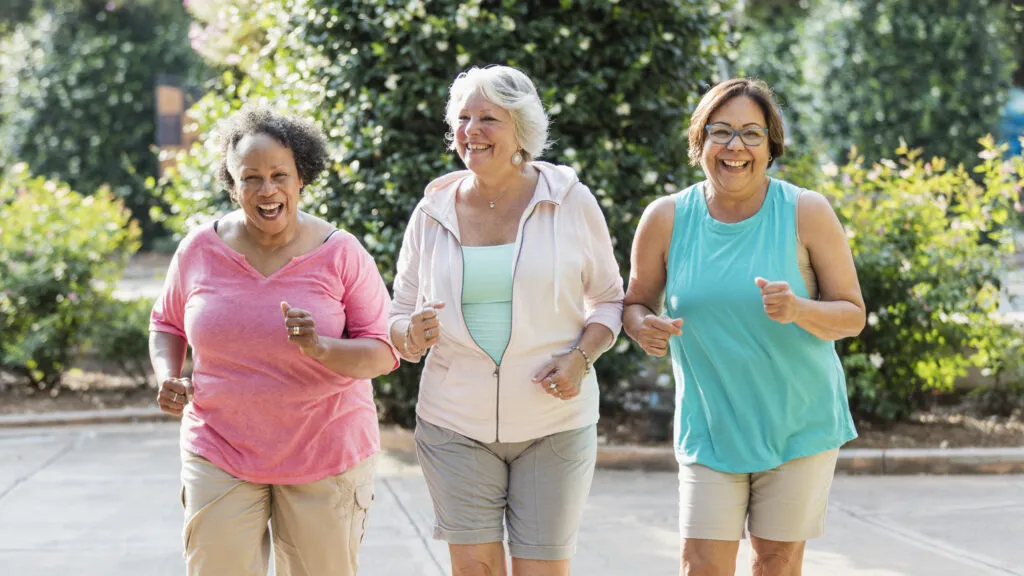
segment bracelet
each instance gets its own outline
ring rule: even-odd
[[[409,349],[409,345],[412,341],[411,332],[412,324],[411,320],[407,327],[405,334],[405,340],[403,344],[403,350],[406,356],[410,357],[419,355],[423,352],[420,350],[412,353]]]
[[[581,348],[577,345],[573,345],[569,350],[570,352],[575,350],[579,352],[584,358],[585,362],[585,374],[590,374],[592,362],[588,354]]]

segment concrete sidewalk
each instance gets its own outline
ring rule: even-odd
[[[887,474],[1024,474],[1024,447],[995,448],[907,449],[842,449],[836,469],[841,473],[882,475]],[[16,427],[55,427],[73,425],[111,424],[151,422],[175,422],[176,418],[169,416],[155,407],[135,408],[0,415],[0,429]],[[598,467],[608,469],[659,471],[675,471],[678,467],[674,452],[670,446],[602,445],[598,447]],[[411,455],[414,449],[411,431],[390,424],[381,428],[382,448],[393,453]]]
[[[177,425],[168,423],[0,429],[0,575],[158,576],[182,574],[177,438]],[[827,536],[808,545],[805,576],[897,576],[1024,575],[1024,476],[838,476],[833,489]],[[573,574],[592,576],[677,574],[676,479],[673,473],[599,470],[585,515]],[[383,454],[378,474],[377,495],[362,552],[362,576],[438,576],[449,573],[446,546],[429,538],[433,515],[423,478],[414,460],[400,452]],[[748,576],[744,551],[737,574]]]

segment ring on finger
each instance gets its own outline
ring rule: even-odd
[[[175,392],[174,391],[172,399],[175,403],[179,402],[180,394]]]
[[[548,388],[551,390],[556,390],[557,386],[557,385],[558,384],[553,381],[549,381]]]
[[[430,329],[426,329],[424,333],[425,334],[425,338],[430,339],[432,336],[432,330]]]
[[[289,330],[289,334],[296,336],[300,335],[302,330],[300,326],[292,326]]]

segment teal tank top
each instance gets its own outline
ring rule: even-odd
[[[666,303],[669,316],[684,319],[682,336],[669,339],[676,391],[675,447],[680,464],[700,464],[726,473],[751,473],[775,468],[787,461],[834,449],[857,436],[848,405],[845,376],[833,343],[818,338],[793,323],[784,325],[767,318],[755,277],[788,282],[796,296],[809,297],[798,263],[796,213],[800,188],[773,178],[761,209],[749,219],[736,223],[719,222],[709,215],[702,182],[680,192],[676,197],[674,224],[667,265]]]
[[[511,311],[514,244],[495,246],[463,247],[464,272],[463,277],[462,312],[471,336],[482,349],[499,365],[510,338],[511,330]]]

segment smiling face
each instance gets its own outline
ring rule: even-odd
[[[489,175],[513,168],[512,157],[519,149],[512,118],[509,112],[487,100],[478,90],[471,94],[458,109],[457,122],[453,128],[456,151],[468,169],[479,175]]]
[[[768,138],[764,138],[757,146],[746,145],[738,134],[727,144],[716,144],[712,137],[708,137],[704,144],[701,157],[701,163],[707,177],[717,193],[741,196],[752,194],[765,184],[767,169],[770,155]],[[737,96],[723,103],[709,118],[708,125],[715,131],[753,129],[767,128],[766,118],[760,106],[752,99],[746,96]]]
[[[234,197],[239,203],[245,214],[247,226],[269,235],[277,235],[297,225],[298,199],[302,186],[292,151],[273,138],[264,134],[244,136],[238,143],[230,160],[233,160],[235,185]]]

